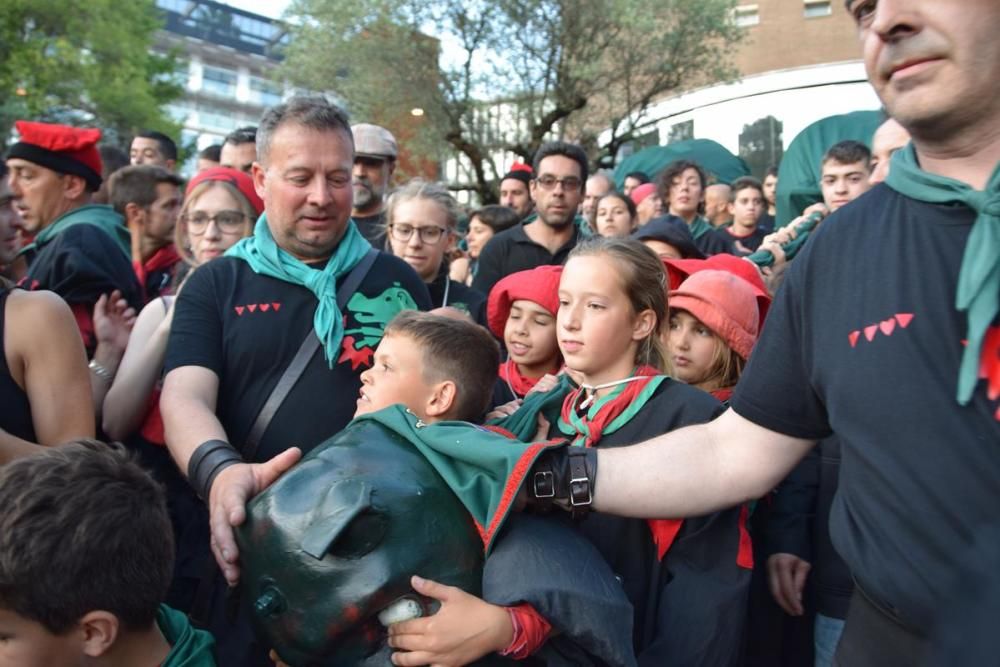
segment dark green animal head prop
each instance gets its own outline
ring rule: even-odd
[[[389,664],[385,625],[378,619],[409,607],[412,616],[432,613],[428,602],[413,591],[408,580],[413,573],[478,594],[481,585],[483,544],[466,509],[418,450],[400,436],[374,421],[358,421],[311,452],[304,460],[248,505],[248,519],[237,532],[242,568],[243,602],[251,604],[257,632],[291,666]]]

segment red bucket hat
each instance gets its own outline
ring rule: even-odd
[[[629,196],[635,205],[637,206],[649,196],[655,193],[656,189],[656,185],[652,183],[646,183],[638,186],[632,190]]]
[[[517,300],[527,300],[538,304],[554,316],[557,314],[559,304],[558,295],[558,287],[563,267],[558,265],[544,265],[535,268],[510,274],[496,283],[490,292],[487,305],[487,320],[490,330],[499,338],[503,338],[504,329],[511,310],[512,303]]]
[[[232,168],[219,166],[207,169],[197,174],[188,182],[185,195],[190,195],[193,189],[202,183],[216,181],[227,182],[236,188],[249,202],[259,216],[264,211],[264,203],[255,190],[252,178],[246,173]]]
[[[724,253],[710,256],[706,259],[672,259],[664,260],[668,277],[668,289],[676,290],[685,279],[697,272],[705,270],[719,270],[728,272],[745,280],[752,288],[757,300],[760,324],[762,327],[772,299],[755,265],[745,259]]]
[[[683,282],[679,288],[668,293],[668,305],[671,310],[677,309],[689,312],[724,340],[744,361],[748,358],[758,337],[760,328],[759,315],[756,295],[748,283],[732,273],[720,270],[704,270],[694,273]]]

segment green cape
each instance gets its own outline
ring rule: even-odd
[[[22,248],[21,253],[40,249],[68,227],[81,224],[88,224],[101,228],[115,240],[131,263],[131,241],[129,232],[125,226],[123,218],[109,206],[93,204],[89,204],[74,209],[62,215],[38,233],[32,243]]]

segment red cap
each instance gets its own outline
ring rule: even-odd
[[[264,203],[255,190],[252,178],[244,172],[232,168],[219,166],[207,169],[198,173],[187,183],[186,196],[198,185],[205,182],[220,181],[229,183],[240,191],[259,215],[264,211]]]
[[[656,185],[652,183],[645,183],[634,188],[629,195],[633,203],[637,206],[645,199],[656,192]]]
[[[717,270],[726,271],[743,279],[752,287],[757,300],[759,315],[759,320],[762,326],[771,302],[771,297],[756,266],[747,260],[728,254],[723,253],[710,256],[706,259],[670,259],[664,260],[668,276],[669,290],[675,290],[689,276],[699,271],[706,270]]]
[[[558,265],[544,265],[535,268],[510,274],[496,283],[490,292],[487,307],[487,321],[490,329],[497,337],[502,339],[505,327],[513,302],[517,300],[527,300],[538,304],[554,316],[557,314],[559,304],[558,295],[558,287],[563,267]]]
[[[75,175],[84,179],[91,190],[95,191],[101,186],[103,165],[96,145],[102,136],[101,130],[94,128],[78,128],[62,125],[18,120],[15,125],[21,140],[11,148],[6,157],[23,159],[60,173]]]
[[[748,358],[759,335],[759,311],[755,293],[749,283],[732,273],[721,270],[702,270],[694,273],[682,282],[679,288],[668,293],[668,304],[671,310],[678,309],[689,312],[725,341],[744,361]]]

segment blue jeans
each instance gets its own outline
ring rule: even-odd
[[[815,619],[814,636],[815,658],[815,667],[832,667],[833,658],[845,624],[844,620],[818,614]]]

